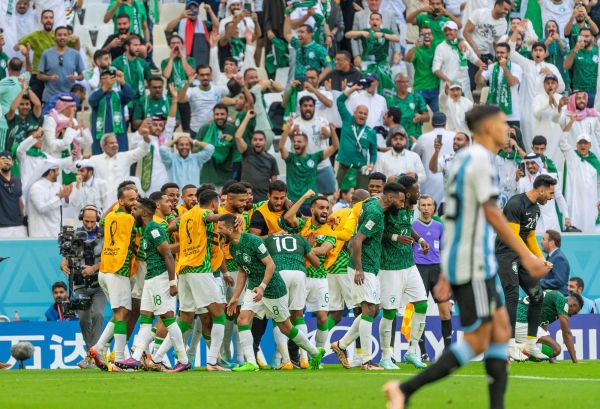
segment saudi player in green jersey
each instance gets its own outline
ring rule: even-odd
[[[362,351],[362,370],[382,370],[382,367],[374,365],[370,360],[372,343],[371,339],[373,319],[378,312],[378,304],[380,304],[380,288],[377,276],[380,269],[380,263],[382,251],[381,243],[384,231],[384,211],[396,212],[404,206],[404,200],[403,187],[396,183],[387,183],[384,188],[382,197],[364,202],[357,224],[356,234],[353,240],[351,259],[348,264],[348,274],[351,279],[352,294],[355,305],[361,304],[362,314],[356,317],[350,329],[339,342],[332,343],[331,347],[344,367],[350,368],[347,356],[346,349],[360,336]]]
[[[115,367],[122,369],[138,369],[141,365],[141,358],[151,336],[151,332],[154,315],[160,316],[170,336],[175,349],[178,353],[179,361],[171,372],[181,372],[191,368],[187,358],[181,329],[175,318],[177,287],[175,273],[174,260],[169,247],[165,229],[152,219],[156,210],[156,202],[149,198],[139,198],[132,210],[136,227],[143,229],[141,244],[145,251],[147,268],[141,302],[140,315],[140,328],[132,357],[124,361],[115,362]],[[149,366],[160,367],[160,363],[154,363]]]
[[[239,335],[243,352],[247,362],[242,366],[232,370],[238,372],[259,371],[253,348],[253,339],[250,329],[250,325],[255,315],[261,318],[265,316],[274,320],[281,331],[285,335],[312,356],[309,369],[318,369],[325,353],[325,349],[315,347],[304,334],[291,324],[289,314],[287,289],[265,245],[259,237],[248,233],[240,233],[235,226],[236,217],[232,215],[221,215],[218,228],[222,240],[229,245],[230,251],[238,265],[238,280],[235,292],[227,306],[227,315],[233,315],[236,311],[240,295],[247,286],[238,320]]]
[[[299,327],[298,320],[304,321],[303,316],[306,299],[306,290],[305,285],[307,278],[307,269],[304,262],[305,258],[310,264],[309,268],[319,268],[321,263],[308,241],[302,236],[298,234],[280,234],[270,235],[264,239],[265,246],[272,257],[276,267],[285,283],[288,294],[288,305],[291,321],[295,327]],[[278,327],[274,327],[274,335],[277,346],[277,350],[283,352],[281,357],[273,369],[279,370],[292,370],[293,366],[290,360],[287,337],[281,333]]]
[[[542,294],[544,295],[540,322],[537,335],[537,344],[543,354],[549,357],[552,363],[554,358],[561,353],[561,346],[552,338],[547,330],[548,325],[559,319],[564,343],[571,357],[573,363],[578,363],[575,349],[573,336],[570,329],[569,318],[579,313],[583,305],[583,298],[578,293],[573,293],[566,297],[557,290],[547,290]],[[525,344],[527,340],[527,336],[528,322],[527,317],[529,302],[529,297],[525,297],[518,300],[515,333],[516,342]],[[537,362],[541,360],[537,360],[530,356],[528,360]]]

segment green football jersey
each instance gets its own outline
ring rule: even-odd
[[[164,242],[168,242],[166,231],[163,227],[154,221],[152,219],[145,227],[141,240],[141,245],[145,251],[146,257],[147,272],[146,273],[145,279],[150,279],[160,275],[168,270],[163,257],[157,249],[160,244]]]
[[[230,252],[236,262],[245,272],[247,276],[247,287],[250,289],[260,286],[264,278],[266,267],[261,261],[270,254],[262,240],[258,236],[243,232],[237,246],[233,242],[229,243]],[[281,298],[287,294],[285,283],[279,273],[276,266],[274,273],[264,292],[264,297],[271,299]]]
[[[556,290],[546,290],[544,293],[544,297],[540,322],[540,326],[548,325],[557,320],[560,315],[568,316],[568,302],[565,296]],[[529,297],[527,296],[519,299],[517,310],[517,316],[516,321],[520,323],[527,323],[527,316],[529,301]]]
[[[390,240],[382,240],[382,250],[381,269],[394,271],[406,269],[415,265],[413,251],[411,245],[404,245],[398,242]],[[414,215],[414,210],[402,209],[394,217],[390,212],[386,212],[384,216],[384,234],[396,234],[410,237],[412,232],[412,222]]]
[[[284,235],[269,235],[264,241],[266,248],[271,255],[278,271],[286,270],[306,272],[304,261],[304,256],[312,251],[312,248],[306,239],[298,234],[288,234]]]
[[[362,252],[362,263],[363,271],[377,275],[380,268],[380,262],[382,251],[382,240],[384,228],[384,214],[377,200],[372,200],[364,203],[357,223],[357,232],[364,234],[367,238],[363,241]],[[356,269],[353,257],[350,257],[348,268]]]

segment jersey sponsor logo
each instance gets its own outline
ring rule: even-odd
[[[155,229],[151,231],[151,234],[153,238],[158,238],[160,236],[160,232],[156,229]]]
[[[371,220],[370,220],[366,223],[365,227],[369,230],[373,229],[371,228],[376,224]]]
[[[516,273],[518,273],[518,266],[517,262],[513,262],[512,265],[512,270]]]

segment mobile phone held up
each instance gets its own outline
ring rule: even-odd
[[[437,137],[438,142],[441,146],[442,142],[442,138],[443,136],[442,134],[438,134]]]
[[[252,8],[252,4],[247,2],[244,5],[244,9],[248,11],[251,14],[253,12]]]

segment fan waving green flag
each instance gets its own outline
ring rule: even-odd
[[[269,53],[265,58],[265,67],[269,75],[275,74],[277,69],[283,67],[289,67],[289,63],[288,44],[282,39],[275,37],[271,40],[272,42],[272,49]]]
[[[316,13],[312,16],[315,21],[314,33],[313,40],[317,43],[323,45],[325,41],[324,20],[324,16],[318,13]],[[286,14],[291,14],[295,10],[300,8],[304,8],[309,9],[315,7],[318,3],[315,1],[310,0],[299,3],[295,3],[290,11],[286,9]]]

